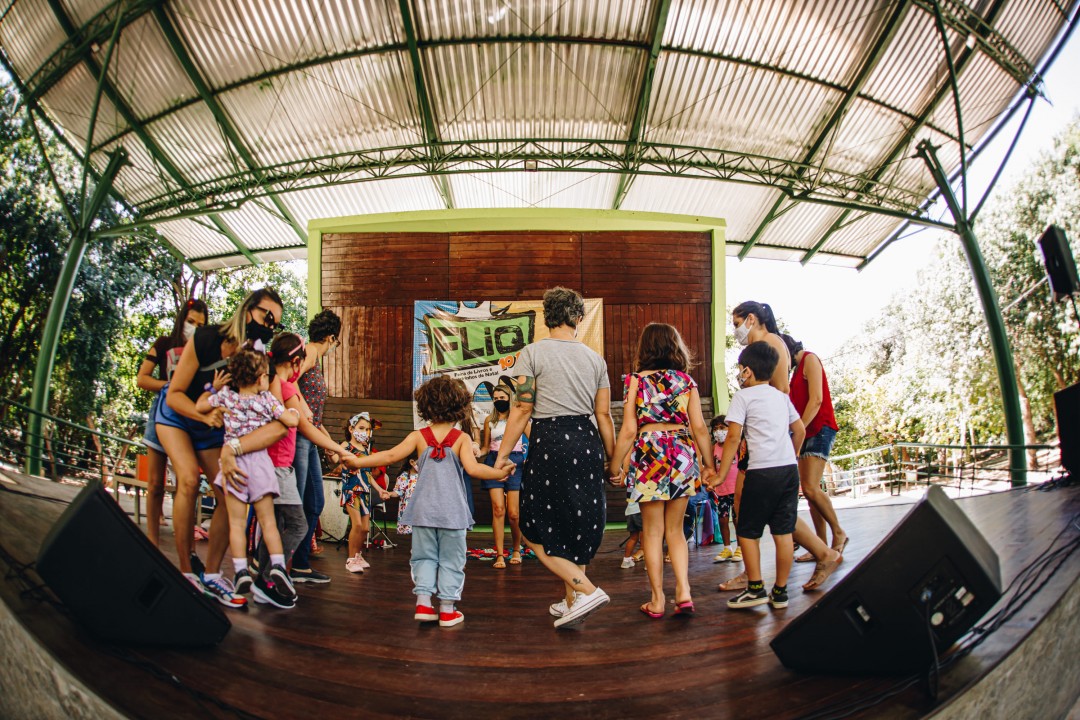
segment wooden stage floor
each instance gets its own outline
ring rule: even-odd
[[[691,574],[698,614],[690,619],[649,620],[636,609],[648,596],[644,567],[620,570],[622,532],[609,533],[591,569],[591,577],[612,596],[612,603],[578,630],[555,631],[546,606],[560,597],[560,585],[534,560],[499,571],[488,562],[469,560],[462,609],[467,621],[452,630],[413,622],[407,539],[395,549],[370,551],[371,571],[355,577],[344,570],[345,552],[329,544],[316,566],[334,578],[328,586],[299,585],[299,606],[288,612],[262,606],[228,614],[234,627],[219,648],[191,651],[144,648],[134,651],[141,665],[106,654],[49,604],[24,597],[9,576],[0,586],[0,593],[19,619],[70,670],[126,714],[135,717],[232,717],[237,714],[163,681],[152,670],[164,669],[189,687],[254,716],[269,718],[423,717],[468,718],[562,717],[584,713],[586,718],[681,717],[795,718],[884,690],[896,681],[799,674],[783,668],[768,646],[774,634],[824,594],[800,591],[814,566],[797,564],[791,578],[791,603],[787,609],[728,610],[717,583],[735,575],[742,566],[712,564],[715,547],[690,548]],[[1045,492],[1020,490],[959,501],[999,553],[1006,585],[1080,513],[1080,489],[1074,487]],[[17,561],[31,562],[45,533],[77,489],[8,473],[0,481],[0,547]],[[944,675],[942,702],[979,678],[1018,643],[1080,573],[1078,552],[1026,609]],[[841,577],[865,557],[911,507],[891,505],[844,510],[840,517],[851,538]],[[910,688],[860,717],[920,717],[933,708],[919,688]],[[469,547],[489,547],[489,534],[469,537]],[[167,554],[173,557],[172,536],[162,535]],[[674,592],[669,568],[666,589]]]

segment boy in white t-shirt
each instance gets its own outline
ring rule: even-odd
[[[741,390],[734,395],[727,412],[728,433],[717,473],[708,481],[715,484],[726,477],[745,430],[749,459],[737,520],[736,531],[748,578],[748,588],[728,601],[728,607],[737,609],[770,603],[775,609],[788,605],[787,581],[793,560],[793,534],[797,517],[799,475],[796,454],[804,439],[805,428],[789,397],[768,384],[780,357],[765,340],[748,345],[739,356]],[[770,527],[776,548],[776,581],[770,595],[766,593],[762,578],[759,542],[766,524]]]

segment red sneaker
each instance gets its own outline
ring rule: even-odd
[[[461,623],[464,621],[464,615],[459,611],[456,610],[451,613],[439,612],[439,621],[440,627],[452,627]]]
[[[440,619],[439,615],[433,607],[421,605],[418,604],[415,610],[414,619],[421,622],[432,622]]]

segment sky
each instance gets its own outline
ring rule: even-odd
[[[824,359],[838,352],[848,339],[858,334],[867,322],[875,318],[895,294],[914,290],[918,271],[934,260],[937,239],[949,235],[935,230],[926,230],[893,243],[860,272],[850,269],[783,261],[727,258],[726,300],[730,307],[748,299],[769,303],[794,336]],[[1080,115],[1080,84],[1076,79],[1076,69],[1080,67],[1080,32],[1075,33],[1044,77],[1045,99],[1039,99],[1017,146],[994,190],[999,192],[1014,184],[1040,155],[1051,148],[1053,139],[1070,121]],[[969,168],[969,202],[972,208],[983,194],[1013,138],[1024,112],[1022,108]],[[930,210],[933,217],[948,216],[942,202]],[[1003,306],[1010,298],[1001,298]]]

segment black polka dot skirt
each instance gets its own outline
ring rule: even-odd
[[[532,543],[542,545],[546,553],[583,565],[590,562],[602,542],[606,518],[605,465],[602,441],[589,415],[537,419],[533,421],[520,498],[520,524],[523,535]]]

